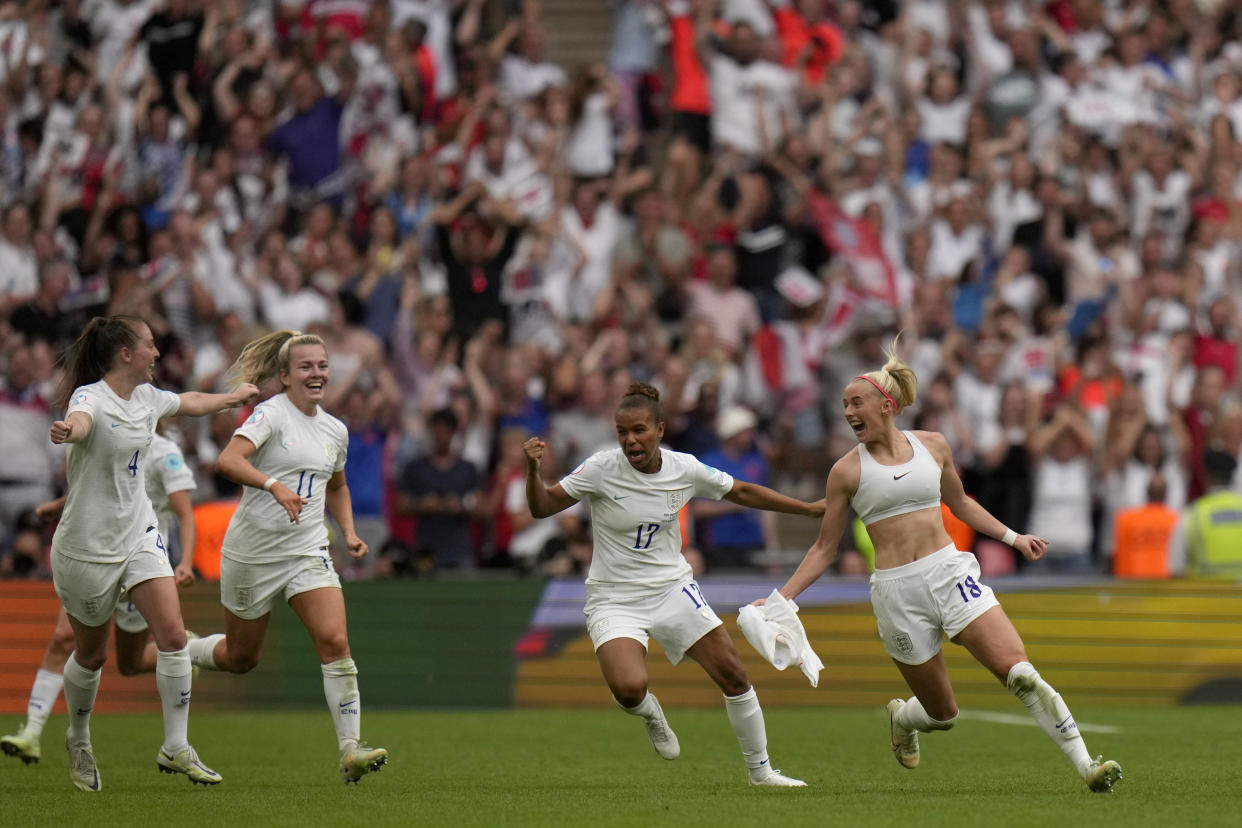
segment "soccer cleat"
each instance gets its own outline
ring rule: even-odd
[[[38,763],[41,757],[40,743],[38,738],[28,735],[24,726],[17,734],[3,736],[0,740],[0,749],[4,754],[21,759],[27,765]]]
[[[1084,779],[1090,790],[1097,793],[1111,793],[1115,783],[1122,778],[1122,771],[1120,765],[1114,760],[1104,760],[1099,755],[1088,767]]]
[[[199,784],[206,786],[218,784],[222,781],[222,777],[203,763],[197,755],[193,747],[188,746],[183,750],[179,751],[175,756],[169,754],[163,747],[157,756],[157,767],[160,772],[171,774],[180,773],[186,775],[192,783]]]
[[[342,753],[340,763],[340,771],[341,777],[345,784],[357,784],[366,773],[379,771],[388,761],[388,751],[383,748],[372,748],[362,743],[358,743],[355,747]]]
[[[904,767],[911,770],[918,766],[920,757],[917,731],[909,730],[898,724],[895,719],[896,714],[906,702],[901,699],[893,699],[885,706],[890,714],[890,742],[896,760]]]
[[[648,735],[652,745],[661,758],[671,760],[678,758],[680,751],[679,741],[676,735],[669,725],[658,700],[651,696],[656,709],[656,715],[652,718],[644,720]]]
[[[99,792],[101,788],[101,782],[92,748],[88,745],[83,747],[75,747],[66,740],[66,746],[69,756],[70,778],[76,788],[83,791],[92,792]]]
[[[780,770],[772,768],[766,763],[760,767],[749,770],[749,784],[753,786],[784,787],[807,787],[804,781],[785,776]]]

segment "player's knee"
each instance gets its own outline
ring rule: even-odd
[[[631,708],[640,704],[646,696],[648,691],[646,680],[629,680],[610,682],[610,689],[618,704],[627,708]]]
[[[945,704],[934,709],[928,709],[925,704],[924,708],[929,716],[935,721],[937,730],[948,730],[952,728],[959,713],[958,707],[954,701],[950,701]]]
[[[317,638],[315,644],[318,655],[323,663],[327,663],[341,659],[350,657],[350,651],[348,638],[345,632],[341,632]]]
[[[66,637],[58,635],[49,642],[48,653],[53,659],[63,661],[75,648],[75,642],[72,633]]]
[[[186,648],[187,643],[187,639],[185,631],[181,625],[167,627],[162,631],[162,635],[157,640],[159,645],[159,649],[165,652],[175,652]]]
[[[143,671],[139,662],[129,660],[129,659],[118,658],[117,665],[118,672],[123,676],[130,677],[141,674]]]
[[[730,671],[730,672],[720,677],[719,684],[721,690],[726,696],[733,697],[746,693],[751,687],[748,677],[744,670]]]
[[[74,661],[84,670],[92,672],[102,668],[106,660],[106,650],[102,651],[97,654],[90,654],[75,650],[73,654]]]

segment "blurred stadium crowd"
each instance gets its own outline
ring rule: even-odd
[[[221,390],[240,347],[268,328],[316,331],[328,342],[333,375],[326,407],[350,426],[349,488],[372,562],[345,577],[386,577],[490,566],[567,575],[590,557],[585,513],[534,523],[524,505],[522,440],[544,434],[561,472],[613,443],[612,404],[630,380],[654,382],[665,398],[668,446],[800,497],[817,497],[829,464],[855,443],[839,412],[839,390],[855,374],[878,367],[893,332],[921,379],[920,399],[904,422],[947,434],[969,491],[1008,525],[1050,538],[1055,571],[1109,570],[1115,514],[1149,503],[1181,510],[1242,450],[1242,406],[1237,365],[1242,193],[1242,14],[1219,0],[880,0],[615,0],[612,49],[601,65],[559,66],[545,55],[550,19],[537,0],[5,0],[0,13],[0,573],[46,577],[45,534],[27,511],[63,487],[63,459],[47,439],[56,356],[92,314],[135,313],[149,321],[161,348],[159,385],[175,390]],[[700,569],[762,566],[782,546],[778,523],[715,503],[693,504],[685,522]],[[235,411],[176,435],[199,479],[196,501],[237,495],[212,466],[238,419]],[[985,574],[1015,570],[1008,547],[979,542]]]

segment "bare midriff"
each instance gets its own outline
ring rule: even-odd
[[[875,551],[875,569],[890,569],[910,563],[925,557],[953,543],[944,526],[939,506],[882,519],[866,527]]]

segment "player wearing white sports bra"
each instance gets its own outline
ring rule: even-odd
[[[823,574],[836,556],[837,542],[846,528],[850,506],[858,513],[875,548],[875,572],[871,579],[871,594],[881,640],[914,695],[908,700],[890,700],[890,743],[898,762],[908,769],[919,765],[918,731],[950,730],[959,712],[940,648],[943,634],[964,647],[1024,703],[1041,728],[1066,755],[1092,792],[1109,792],[1122,774],[1117,762],[1091,758],[1066,703],[1028,661],[1023,642],[989,587],[980,581],[978,563],[972,554],[956,550],[943,524],[940,501],[976,532],[1007,542],[1031,561],[1046,554],[1046,540],[1010,530],[965,493],[946,440],[940,433],[900,431],[893,422],[896,415],[915,400],[918,382],[912,369],[897,358],[895,339],[884,368],[855,378],[844,388],[844,416],[861,444],[834,464],[826,482],[826,509],[819,536],[780,593],[792,600]]]

